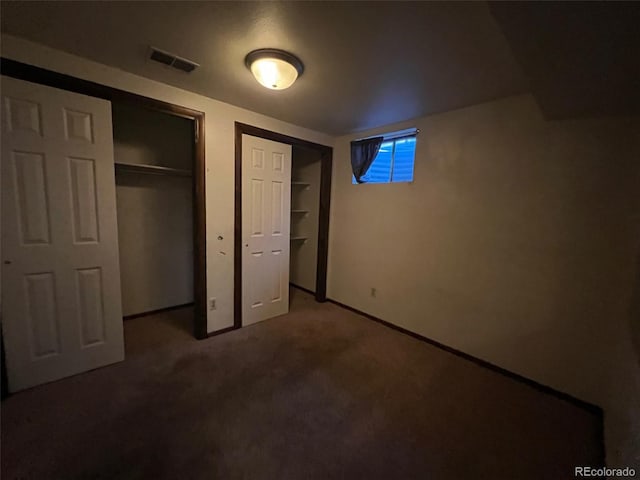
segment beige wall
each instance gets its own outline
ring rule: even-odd
[[[233,325],[233,273],[234,195],[234,122],[238,121],[324,145],[332,145],[333,138],[324,134],[290,124],[190,92],[173,87],[15,37],[2,34],[2,56],[11,59],[59,72],[200,111],[205,113],[207,257],[207,286],[209,298],[216,297],[217,309],[208,312],[208,331],[212,332]],[[220,235],[224,240],[217,240]]]
[[[291,242],[290,257],[290,282],[296,285],[315,292],[316,288],[317,254],[319,219],[321,164],[321,158],[319,152],[294,146],[292,156],[292,181],[300,181],[310,183],[308,187],[292,185],[291,193],[291,210],[308,210],[307,214],[295,213],[291,215],[291,236],[303,236],[307,238],[305,242],[297,241]]]
[[[631,345],[629,311],[637,251],[639,202],[640,119],[546,122],[530,96],[519,96],[340,138],[335,141],[329,255],[328,297],[605,408],[609,459],[629,459],[638,448],[640,398],[638,363]],[[350,139],[410,127],[419,127],[413,184],[352,185],[349,158]],[[370,295],[371,287],[378,290],[375,298]]]
[[[119,252],[123,315],[132,315],[193,302],[193,267],[192,178],[183,176],[153,175],[116,168],[116,190]],[[192,171],[193,155],[193,122],[183,118],[145,109],[113,104],[113,133],[115,162],[158,165]]]

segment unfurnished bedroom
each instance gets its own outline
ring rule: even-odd
[[[2,379],[0,471],[3,479],[352,479],[519,480],[640,477],[640,39],[640,6],[633,2],[428,2],[12,1],[0,3],[1,184],[0,307]]]

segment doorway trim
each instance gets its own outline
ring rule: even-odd
[[[316,301],[323,302],[327,301],[326,293],[329,223],[333,151],[332,147],[297,138],[239,122],[235,122],[235,186],[234,219],[234,328],[242,328],[242,135],[245,134],[273,141],[314,150],[320,154],[321,162],[321,170],[317,264],[315,297]]]
[[[194,255],[194,336],[199,339],[207,338],[207,315],[206,300],[207,296],[206,275],[206,218],[205,185],[205,113],[199,111],[108,86],[67,75],[2,57],[0,61],[0,73],[5,76],[107,100],[119,102],[193,120],[194,124],[193,193]]]

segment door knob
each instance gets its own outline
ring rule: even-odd
[[[7,260],[5,260],[4,263],[6,265],[8,265],[12,263],[11,261]]]

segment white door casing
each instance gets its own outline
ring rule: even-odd
[[[10,392],[16,391],[123,360],[124,350],[117,234],[111,108],[108,101],[64,91],[2,76],[2,162],[1,169],[2,201],[2,321]]]
[[[242,322],[245,326],[289,312],[289,272],[290,230],[291,176],[291,146],[251,136],[244,134],[242,138]]]

